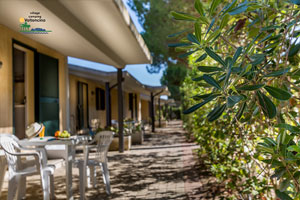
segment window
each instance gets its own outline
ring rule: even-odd
[[[100,88],[96,88],[96,110],[105,110],[105,90],[104,90]]]
[[[133,111],[133,93],[129,93],[129,110]]]

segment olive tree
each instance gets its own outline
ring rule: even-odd
[[[283,199],[300,198],[300,174],[298,170],[300,162],[300,146],[299,137],[300,129],[298,109],[299,91],[299,54],[300,44],[298,40],[300,34],[299,27],[299,0],[287,0],[283,1],[275,0],[242,1],[236,0],[230,2],[218,0],[207,1],[203,3],[199,0],[195,0],[194,6],[198,14],[192,15],[176,11],[170,12],[174,19],[187,21],[194,28],[192,32],[180,32],[173,36],[180,38],[178,43],[169,44],[169,47],[175,47],[177,51],[184,51],[181,57],[198,55],[193,65],[198,69],[199,75],[193,79],[205,92],[191,96],[197,103],[185,110],[183,114],[189,114],[208,104],[212,105],[205,118],[207,126],[213,123],[222,127],[223,123],[214,123],[218,121],[226,121],[228,126],[234,126],[237,131],[229,134],[240,135],[241,138],[248,139],[252,137],[243,137],[243,135],[252,134],[262,141],[257,146],[256,158],[270,169],[274,169],[273,174],[263,173],[270,181],[278,198]],[[209,58],[214,60],[208,63],[204,61]]]

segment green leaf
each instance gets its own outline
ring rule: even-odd
[[[244,102],[236,114],[233,120],[233,123],[237,122],[235,121],[238,120],[239,121],[241,117],[242,116],[245,109],[247,105],[246,102]]]
[[[182,34],[183,33],[189,30],[190,29],[186,29],[179,32],[175,33],[174,33],[170,35],[167,36],[170,38],[175,37]]]
[[[205,50],[208,55],[215,60],[225,67],[226,67],[226,64],[224,60],[218,55],[209,48],[207,47],[206,46]]]
[[[284,123],[280,123],[275,126],[275,127],[287,130],[293,133],[300,133],[300,129],[297,127]]]
[[[197,20],[197,22],[201,24],[201,23],[204,24],[208,25],[209,23],[206,17],[204,16],[199,16]]]
[[[298,5],[300,5],[300,0],[291,0],[292,3]]]
[[[251,55],[251,59],[252,59],[254,60],[250,63],[254,66],[261,64],[265,59],[265,55],[263,54],[256,54],[252,56]]]
[[[196,21],[197,19],[196,17],[183,13],[172,11],[171,10],[171,15],[175,18],[173,19],[179,20],[192,21]]]
[[[213,0],[210,6],[210,12],[209,10],[210,17],[212,15],[216,8],[220,3],[221,0]]]
[[[259,104],[260,104],[263,111],[265,115],[271,119],[275,117],[276,115],[276,111],[277,113],[276,107],[272,101],[265,95],[259,91],[257,91],[257,93],[259,100]]]
[[[227,97],[227,107],[230,108],[232,107],[243,99],[243,96],[235,95]]]
[[[204,101],[191,107],[183,112],[183,114],[189,114],[195,111],[207,103],[211,101],[216,98],[216,97],[220,95],[221,94],[214,94],[216,95],[211,95],[211,96],[205,99],[204,100]]]
[[[280,187],[279,188],[280,192],[284,192],[290,185],[290,179],[286,178],[288,179],[286,179],[280,183]]]
[[[297,45],[293,44],[292,45],[289,52],[288,56],[290,57],[295,55],[299,52],[300,48],[300,43],[296,44]]]
[[[203,6],[200,0],[195,0],[194,8],[195,6],[195,8],[201,16],[204,16],[204,11]]]
[[[212,122],[213,121],[219,118],[222,114],[226,108],[226,104],[223,104],[223,105],[218,108],[219,109],[213,110],[215,112],[213,113],[208,117],[208,121]]]
[[[198,69],[199,71],[204,72],[210,72],[223,71],[223,69],[222,68],[207,66],[199,66]]]
[[[212,93],[208,93],[210,94],[198,95],[196,95],[192,97],[192,98],[196,100],[205,99],[212,95]]]
[[[205,74],[204,76],[203,74],[203,79],[209,84],[220,90],[221,90],[221,88],[219,84],[214,80],[216,79],[214,79],[210,76]]]
[[[220,106],[218,103],[210,113],[208,113],[207,118],[211,117],[213,115],[219,110]]]
[[[195,22],[194,28],[195,26],[195,35],[197,39],[199,42],[200,44],[202,39],[201,36],[202,38],[201,28],[200,24],[196,23]]]
[[[236,50],[235,55],[234,53],[233,61],[231,62],[235,63],[242,52],[243,48],[242,47],[238,47]]]
[[[289,195],[284,192],[279,191],[281,190],[276,189],[275,192],[277,197],[281,200],[293,200]]]
[[[231,74],[231,70],[232,64],[229,64],[229,66],[226,76],[224,86],[224,88],[227,88],[229,80]]]
[[[256,85],[248,85],[240,87],[235,88],[238,90],[242,90],[251,91],[257,90],[263,87],[265,85],[263,84],[260,84]]]
[[[223,18],[222,19],[221,23],[220,24],[220,30],[221,30],[227,25],[230,18],[230,15],[229,14],[225,14]]]
[[[214,40],[212,41],[216,40],[214,38],[218,36],[220,34],[221,30],[219,29],[210,34],[208,38],[207,37],[206,42],[208,42],[212,40],[213,38]]]
[[[274,152],[273,148],[268,147],[263,145],[261,143],[255,148],[259,151],[268,153],[273,154]]]
[[[202,81],[203,80],[203,76],[201,76],[199,77],[194,78],[191,80],[196,81]]]
[[[279,168],[276,168],[275,170],[275,174],[272,175],[271,178],[277,178],[278,181],[285,173],[286,171],[287,170],[283,167]]]
[[[300,153],[300,147],[296,145],[292,145],[288,147],[287,150],[290,151],[294,151],[298,153]]]
[[[196,62],[200,62],[204,60],[207,56],[207,54],[205,53],[199,57],[196,61]]]
[[[275,77],[280,76],[288,72],[289,72],[290,68],[284,68],[286,69],[282,69],[275,71],[274,71],[270,73],[265,75],[265,77]]]
[[[279,42],[274,42],[276,43],[271,43],[262,49],[262,51],[264,51],[275,48],[278,46]]]
[[[237,2],[237,0],[233,0],[235,1],[232,1],[232,3],[227,5],[226,8],[225,10],[224,8],[223,15],[232,10],[235,5]]]
[[[196,50],[193,51],[192,51],[182,54],[178,55],[179,58],[184,58],[196,52]]]
[[[279,100],[287,100],[291,98],[291,95],[288,91],[281,89],[269,86],[266,86],[264,87],[271,96]]]
[[[263,31],[267,31],[276,29],[281,28],[281,26],[271,25],[269,26],[264,27],[260,30]]]
[[[259,44],[265,41],[271,37],[273,33],[271,33],[258,42],[258,44]]]
[[[169,46],[167,47],[181,47],[190,46],[193,44],[187,43],[172,43],[167,45]]]
[[[200,43],[197,39],[193,34],[189,33],[187,36],[187,38],[189,41],[200,45]]]
[[[267,144],[271,147],[273,147],[277,145],[277,144],[272,138],[267,137],[265,138],[261,138],[265,141],[263,142]]]
[[[209,26],[205,35],[205,38],[207,34],[208,34],[215,22],[215,18],[213,18]]]
[[[231,15],[236,15],[241,13],[247,10],[248,6],[248,4],[243,3],[234,8],[228,13]]]

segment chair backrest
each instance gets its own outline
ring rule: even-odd
[[[96,134],[94,139],[97,143],[97,156],[96,156],[98,161],[101,162],[106,162],[107,160],[107,153],[110,145],[113,139],[114,133],[115,132],[109,131],[101,131]]]
[[[9,134],[0,134],[0,144],[5,153],[9,170],[16,171],[18,170],[18,166],[20,166],[20,160],[17,158],[19,157],[12,154],[16,153],[20,152],[20,150],[18,142],[19,141],[17,137],[13,135]]]

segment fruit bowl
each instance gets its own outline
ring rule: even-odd
[[[55,133],[55,137],[58,139],[70,139],[70,135],[71,136],[69,132],[65,130],[63,132],[57,131]]]

